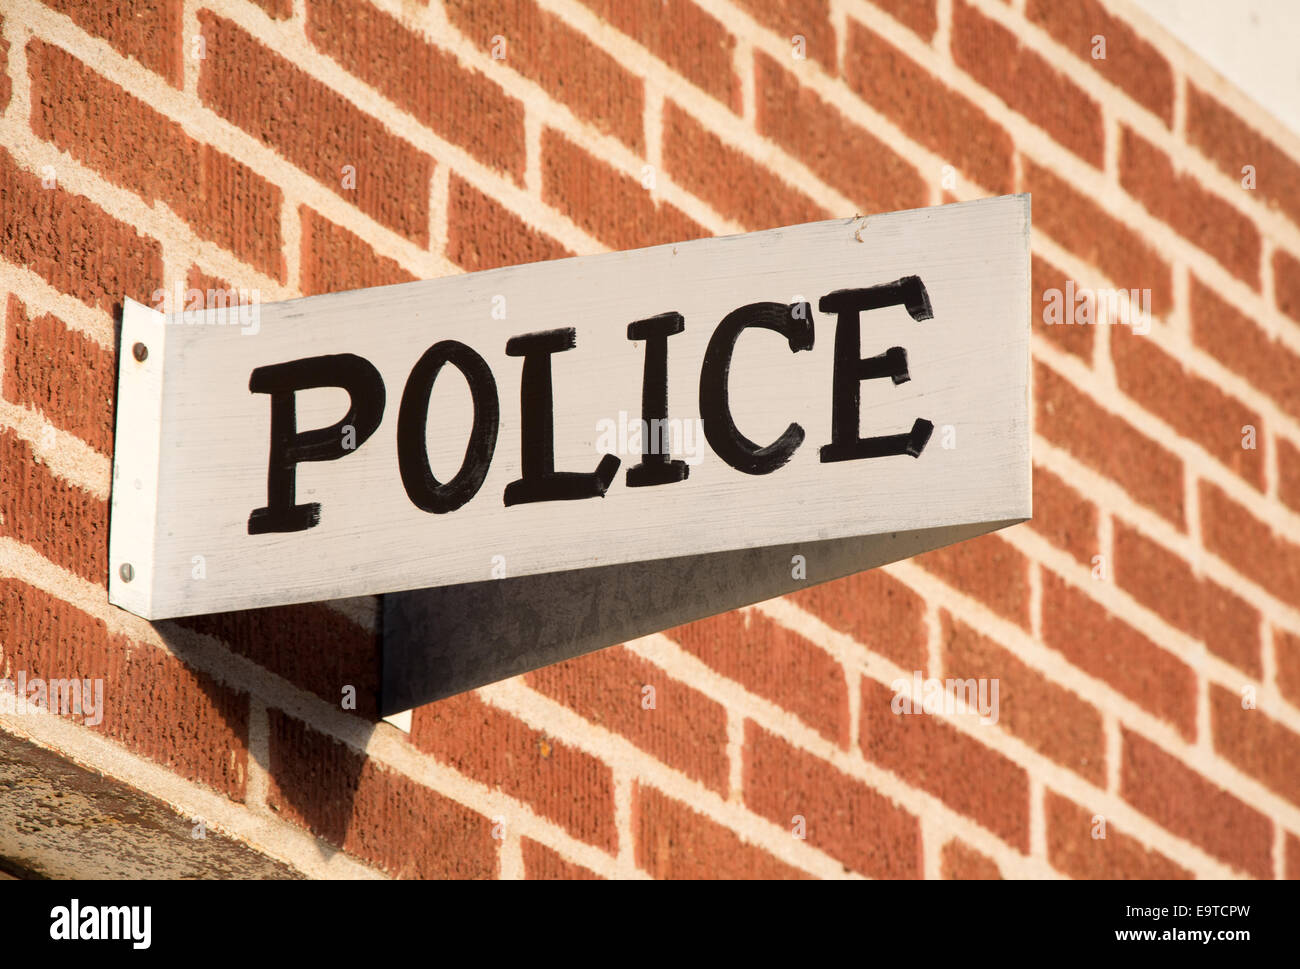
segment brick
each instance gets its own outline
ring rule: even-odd
[[[1036,405],[1035,430],[1042,436],[1101,474],[1115,481],[1139,502],[1153,509],[1181,529],[1185,529],[1183,465],[1179,458],[1131,426],[1127,421],[1099,407],[1091,398],[1041,363],[1036,363],[1034,374]]]
[[[1060,872],[1076,879],[1105,880],[1149,880],[1192,879],[1194,874],[1133,837],[1119,831],[1110,819],[1105,819],[1104,838],[1095,838],[1092,833],[1099,828],[1093,820],[1097,812],[1091,813],[1072,801],[1049,790],[1045,790],[1044,803],[1049,863]]]
[[[199,77],[199,95],[204,104],[277,152],[375,220],[423,247],[428,245],[430,181],[434,164],[431,158],[390,131],[387,127],[233,23],[204,9],[198,14],[207,49]],[[344,188],[345,165],[354,169],[355,188]]]
[[[81,438],[101,453],[111,456],[113,444],[112,418],[116,379],[116,355],[51,314],[29,315],[24,304],[11,294],[8,300],[5,316],[3,395],[7,400],[35,410],[56,426]],[[76,374],[76,380],[52,379],[60,373]]]
[[[711,234],[675,207],[662,201],[657,202],[637,178],[619,171],[594,157],[551,128],[545,128],[542,137],[543,202],[563,212],[585,230],[615,249],[632,249],[704,237]]]
[[[1048,133],[1054,139],[1099,169],[1103,166],[1105,136],[1100,105],[1041,55],[1024,45],[1014,33],[960,0],[954,0],[951,43],[955,63],[999,97],[1002,101]]]
[[[1090,365],[1093,357],[1094,326],[1075,324],[1074,308],[1065,303],[1065,296],[1068,279],[1062,271],[1035,254],[1031,259],[1032,273],[1033,310],[1032,319],[1034,331],[1043,335],[1061,349],[1072,354]],[[1049,305],[1061,305],[1063,314],[1062,319],[1048,324]]]
[[[1276,303],[1279,310],[1294,320],[1300,322],[1300,260],[1285,250],[1279,248],[1274,251],[1273,262],[1273,272]]]
[[[1172,277],[1169,265],[1146,240],[1051,170],[1022,155],[1023,189],[1032,193],[1035,231],[1040,230],[1084,261],[1100,268],[1113,285],[1122,289],[1150,290],[1150,307],[1155,315],[1164,315],[1172,306]]]
[[[1195,441],[1214,457],[1258,490],[1264,490],[1264,460],[1261,446],[1263,421],[1261,415],[1222,391],[1216,383],[1196,375],[1175,356],[1159,348],[1152,335],[1137,335],[1126,327],[1116,327],[1111,336],[1111,352],[1118,384],[1122,392],[1169,424],[1181,436]],[[1257,447],[1243,447],[1246,425],[1255,428]]]
[[[1261,235],[1254,222],[1218,195],[1207,190],[1195,176],[1177,170],[1169,156],[1126,126],[1122,126],[1119,161],[1120,181],[1123,187],[1153,215],[1165,222],[1181,235],[1214,257],[1235,276],[1256,289],[1260,288]]]
[[[1279,534],[1211,482],[1200,481],[1200,494],[1203,545],[1269,592],[1293,606],[1300,605],[1300,545]]]
[[[670,100],[665,100],[663,117],[664,131],[663,157],[665,166],[677,184],[709,203],[724,216],[754,230],[828,219],[830,214],[802,193],[791,187],[753,159],[731,146]]]
[[[480,72],[462,67],[454,56],[364,0],[308,0],[306,32],[313,44],[445,139],[461,147],[487,165],[512,177],[516,183],[522,186],[526,161],[523,103],[505,93],[499,84]]]
[[[326,219],[307,206],[299,206],[301,224],[302,248],[300,271],[300,288],[305,296],[413,281],[417,278],[391,258],[380,256],[360,237]]]
[[[877,878],[922,878],[922,845],[919,819],[862,782],[845,775],[826,762],[787,743],[751,721],[746,721],[744,756],[744,800],[749,808],[789,833],[794,830],[796,816],[803,819],[807,843],[840,861],[845,867]]]
[[[861,746],[865,758],[894,773],[908,785],[927,791],[956,811],[976,821],[1023,853],[1029,852],[1029,776],[1023,768],[937,717],[922,713],[909,714],[895,713],[891,708],[894,694],[890,687],[865,677],[862,681]]]
[[[1300,511],[1300,448],[1283,438],[1276,437],[1279,480],[1278,485],[1278,499],[1294,510]]]
[[[4,488],[0,488],[0,536],[7,536],[31,547],[42,556],[82,578],[106,587],[107,564],[108,503],[58,478],[42,463],[38,463],[31,445],[11,430],[0,428],[0,467],[3,471]]]
[[[112,217],[86,199],[60,188],[44,189],[40,178],[19,168],[10,154],[0,147],[0,195],[7,203],[0,207],[0,256],[16,265],[30,269],[60,291],[75,296],[88,305],[117,315],[124,295],[146,304],[163,279],[161,244]]]
[[[162,76],[175,88],[182,87],[185,43],[183,24],[183,0],[101,0],[95,3],[86,3],[82,0],[42,0],[46,5],[68,16],[82,29],[107,41],[118,53],[135,60]]]
[[[496,878],[499,856],[488,818],[422,785],[276,709],[269,710],[270,780],[266,805],[282,818],[307,830],[354,856],[400,878]]]
[[[558,242],[530,226],[508,209],[453,173],[449,185],[447,258],[470,272],[565,257],[573,254]]]
[[[956,167],[964,176],[993,194],[1007,194],[1013,190],[1012,159],[1014,147],[1010,134],[967,99],[935,78],[927,68],[916,63],[875,33],[857,22],[850,21],[844,75],[852,90],[914,138]]]
[[[920,207],[928,204],[930,190],[916,169],[873,135],[844,117],[837,109],[800,84],[796,77],[771,57],[757,50],[754,55],[756,95],[756,128],[805,163],[821,179],[857,204],[862,214]]]
[[[915,32],[928,42],[932,40],[938,25],[937,0],[871,0],[875,5],[883,9],[896,19]]]
[[[753,609],[726,613],[672,629],[665,634],[717,672],[740,683],[743,687],[792,712],[827,738],[847,749],[850,743],[848,686],[842,665],[824,650]]]
[[[413,715],[411,743],[470,778],[530,804],[538,814],[561,826],[576,838],[611,852],[617,849],[612,771],[606,764],[527,725],[522,720],[487,704],[471,691],[418,708]]]
[[[0,642],[9,676],[24,670],[28,678],[103,680],[102,721],[91,728],[187,780],[204,784],[234,801],[243,801],[248,769],[248,697],[187,666],[161,649],[109,631],[105,623],[46,592],[16,579],[0,578]]]
[[[1257,708],[1243,709],[1241,693],[1210,682],[1211,729],[1216,752],[1280,796],[1296,804],[1300,804],[1300,736]]]
[[[381,642],[377,632],[361,628],[354,621],[322,603],[302,604],[189,616],[157,624],[161,630],[181,628],[218,639],[234,653],[245,658],[341,710],[344,687],[355,687],[356,715],[371,722],[377,720]]]
[[[1300,837],[1288,832],[1286,838],[1285,850],[1286,878],[1290,880],[1300,879]]]
[[[631,37],[707,93],[739,114],[741,109],[741,84],[734,65],[736,39],[723,24],[689,0],[580,0],[604,21]]]
[[[618,645],[526,674],[525,683],[577,712],[592,723],[622,735],[664,763],[725,796],[728,789],[727,714],[724,708],[698,691],[678,681],[662,670]],[[642,706],[648,695],[642,692],[646,685],[654,687],[654,708]]]
[[[941,878],[948,880],[1000,880],[1002,876],[1000,870],[994,861],[958,839],[954,838],[945,843],[941,851]]]
[[[1280,210],[1295,223],[1300,224],[1300,163],[1286,151],[1214,98],[1188,82],[1186,132],[1187,142],[1198,148],[1209,158],[1235,183],[1242,184],[1244,166],[1251,165],[1255,168],[1256,192],[1264,197],[1270,207]]]
[[[1173,127],[1174,75],[1168,60],[1124,21],[1110,14],[1098,0],[1028,0],[1025,17],[1042,27],[1054,38],[1131,97],[1163,120],[1167,127]],[[1105,57],[1098,59],[1091,57],[1097,34],[1105,38]]]
[[[449,0],[444,5],[450,23],[483,49],[492,50],[496,35],[506,38],[505,65],[534,81],[572,109],[576,115],[640,153],[645,151],[643,80],[626,70],[615,58],[552,13],[541,10],[533,0]]]
[[[998,679],[998,725],[1024,741],[1028,746],[1100,786],[1105,786],[1105,737],[1101,714],[1094,706],[1020,661],[1014,654],[943,611],[941,634],[944,679]]]
[[[749,12],[760,25],[780,34],[783,41],[793,45],[792,38],[797,35],[803,37],[806,59],[820,64],[828,73],[835,74],[837,69],[836,40],[830,12],[830,0],[738,0],[738,4]]]
[[[844,633],[907,670],[926,670],[928,631],[925,621],[926,603],[918,594],[895,578],[878,570],[870,570],[788,594],[786,598],[814,615],[838,632]]]
[[[920,555],[914,559],[917,564],[959,590],[978,599],[996,613],[1027,629],[1029,625],[1029,563],[1026,557],[1003,539],[995,535],[985,535]]]
[[[1190,276],[1189,294],[1192,338],[1194,343],[1219,360],[1224,366],[1245,378],[1259,391],[1268,395],[1285,411],[1293,417],[1300,418],[1300,356],[1280,340],[1270,337],[1248,316],[1203,282],[1193,272]]]
[[[217,243],[278,280],[284,279],[280,217],[282,191],[230,157],[191,138],[183,128],[60,49],[33,38],[27,46],[32,84],[32,130],[117,183],[139,194],[152,205],[161,201],[188,223],[201,237]]]
[[[1082,563],[1090,565],[1100,550],[1098,535],[1099,515],[1097,506],[1056,475],[1039,465],[1033,465],[1033,517],[1028,524],[1055,544],[1067,551]]]
[[[1278,690],[1293,706],[1300,707],[1300,634],[1274,627],[1273,638],[1277,670],[1276,677]]]
[[[1126,623],[1108,614],[1105,608],[1052,572],[1043,570],[1043,641],[1084,672],[1106,683],[1144,709],[1174,726],[1190,741],[1196,737],[1196,680],[1194,671],[1177,657],[1161,648]]]
[[[658,879],[716,880],[763,879],[800,879],[809,877],[806,873],[781,862],[763,850],[743,840],[734,832],[653,788],[637,783],[634,787],[632,827],[636,841],[636,860],[638,867]]]
[[[293,0],[252,0],[270,16],[276,19],[286,19],[292,16],[293,8]]]
[[[1187,634],[1203,641],[1210,651],[1257,678],[1262,676],[1259,611],[1210,579],[1197,576],[1187,562],[1116,518],[1114,522],[1114,573],[1116,584],[1144,605]]]
[[[1121,776],[1121,796],[1143,813],[1174,834],[1198,845],[1209,854],[1246,873],[1262,878],[1273,877],[1272,851],[1273,825],[1268,818],[1204,777],[1139,734],[1121,726],[1123,753]]]
[[[520,837],[525,879],[533,880],[602,880],[600,876],[581,865],[568,861],[546,846],[528,837]]]

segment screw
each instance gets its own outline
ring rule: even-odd
[[[133,354],[137,361],[142,362],[148,357],[148,348],[141,342],[134,343]]]
[[[131,582],[134,577],[134,571],[133,566],[129,563],[123,563],[119,570],[119,575],[124,582]]]

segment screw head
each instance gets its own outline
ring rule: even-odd
[[[142,362],[148,357],[148,348],[141,342],[136,342],[133,347],[133,355],[138,362]]]
[[[131,582],[134,577],[134,571],[133,566],[129,563],[123,563],[119,570],[119,575],[124,582]]]

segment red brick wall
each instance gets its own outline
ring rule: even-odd
[[[474,0],[158,0],[95,4],[9,0],[0,26],[0,674],[104,676],[109,707],[102,723],[0,715],[0,725],[123,779],[313,875],[493,877],[1297,877],[1300,842],[1300,143],[1122,0]],[[1015,191],[1033,193],[1035,520],[995,535],[628,644],[416,710],[410,735],[373,719],[379,627],[373,599],[147,624],[105,602],[117,316],[122,302],[177,283],[255,288],[268,300]],[[1121,325],[1047,326],[1038,296],[1067,286],[1149,289],[1154,322],[1146,335]],[[921,676],[997,679],[1001,710],[994,726],[967,712],[896,716],[893,682]],[[339,703],[347,685],[359,692],[356,711]]]

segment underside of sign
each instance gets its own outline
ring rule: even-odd
[[[819,223],[255,306],[165,314],[128,301],[123,321],[110,537],[110,601],[148,619],[410,590],[386,604],[385,713],[631,637],[864,569],[1026,519],[1031,515],[1029,391],[1029,197],[1004,198]]]

